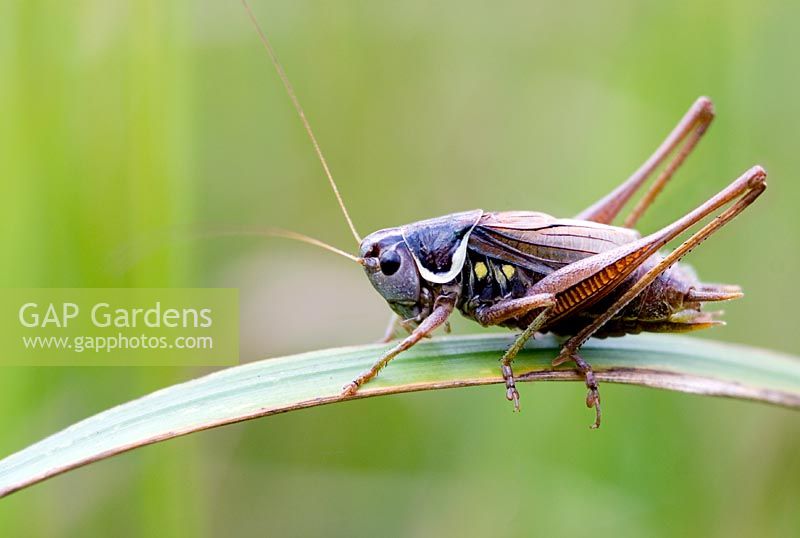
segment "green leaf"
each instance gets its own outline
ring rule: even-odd
[[[387,346],[368,345],[319,351],[261,361],[223,370],[185,383],[169,387],[90,417],[0,461],[0,497],[55,475],[134,448],[213,427],[272,414],[340,401],[340,387],[370,365]],[[771,351],[674,335],[641,335],[604,341],[591,340],[583,347],[582,356],[592,364],[600,382],[628,383],[694,393],[747,399],[800,408],[800,359]],[[374,380],[362,388],[356,397],[502,382],[497,360],[513,338],[505,335],[442,337],[418,345],[397,358]],[[566,365],[553,370],[549,362],[557,353],[559,341],[551,336],[532,342],[515,362],[515,373],[522,380],[579,380],[577,373]],[[504,390],[498,389],[498,405],[509,405],[504,399]]]

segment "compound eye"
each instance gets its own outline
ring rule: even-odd
[[[400,255],[393,249],[382,252],[380,255],[379,260],[380,269],[383,274],[389,276],[394,274],[399,270],[401,263]]]

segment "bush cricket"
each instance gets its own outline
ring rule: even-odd
[[[533,211],[489,212],[477,209],[380,230],[362,239],[357,232],[306,116],[284,71],[246,0],[241,0],[305,128],[360,251],[358,257],[292,231],[273,233],[314,244],[343,255],[362,265],[369,280],[395,314],[384,341],[390,341],[399,324],[409,334],[375,361],[372,366],[342,388],[342,395],[351,396],[378,374],[392,359],[441,327],[455,310],[484,326],[499,325],[522,331],[500,360],[500,371],[505,382],[507,400],[519,411],[519,398],[512,366],[515,356],[536,332],[549,332],[569,337],[552,363],[554,367],[571,361],[584,379],[587,389],[586,406],[595,410],[594,429],[601,424],[600,394],[592,368],[578,353],[588,338],[652,332],[682,332],[706,328],[720,323],[712,313],[701,310],[704,303],[737,299],[743,295],[739,286],[701,283],[689,266],[678,263],[686,254],[738,215],[759,197],[766,189],[766,172],[759,165],[751,168],[697,208],[659,230],[644,237],[633,228],[702,137],[715,115],[711,100],[700,96],[652,155],[620,186],[572,219],[559,218]],[[660,173],[619,227],[611,224],[626,204],[661,167]],[[664,247],[712,215],[715,216],[670,252],[661,252]]]

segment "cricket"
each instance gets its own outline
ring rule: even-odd
[[[551,365],[573,364],[587,385],[586,406],[596,411],[592,429],[601,425],[601,397],[592,366],[579,355],[580,348],[589,338],[630,335],[645,332],[688,332],[722,324],[715,312],[703,311],[704,304],[742,298],[740,286],[702,283],[690,267],[680,262],[682,258],[750,206],[766,190],[766,171],[760,166],[753,166],[708,200],[662,229],[644,236],[634,227],[703,136],[715,116],[711,99],[699,97],[654,152],[632,175],[610,193],[572,218],[557,218],[541,212],[527,210],[494,212],[475,209],[376,231],[362,238],[355,228],[315,136],[285,72],[247,0],[241,1],[301,120],[359,249],[357,256],[296,232],[274,231],[278,235],[316,245],[346,257],[361,265],[374,289],[385,299],[394,315],[383,341],[390,342],[401,327],[408,334],[376,360],[373,365],[343,387],[342,396],[353,396],[395,358],[440,327],[449,328],[448,320],[455,310],[484,327],[499,325],[521,332],[499,360],[507,398],[518,412],[521,400],[514,381],[513,360],[535,333],[553,333],[567,338]],[[654,177],[650,185],[619,226],[612,224],[635,194]],[[674,250],[664,251],[669,243],[688,234]],[[706,223],[689,236],[702,221]]]

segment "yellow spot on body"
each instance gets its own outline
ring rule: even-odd
[[[512,279],[515,274],[516,270],[515,269],[512,265],[504,264],[501,269],[502,269],[503,274],[505,275],[508,280]]]
[[[480,280],[484,279],[488,273],[488,269],[485,263],[481,262],[477,262],[474,267],[474,272],[477,278]]]

